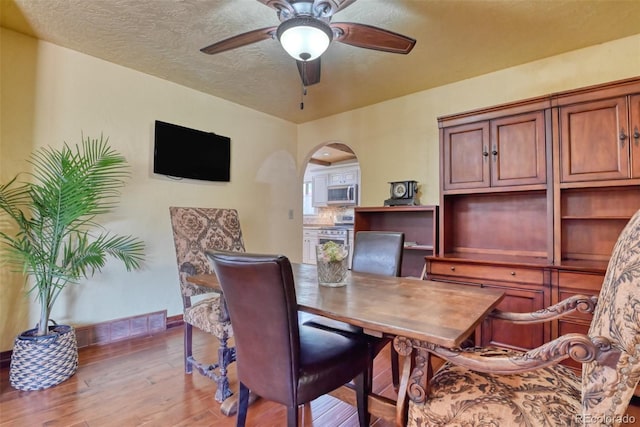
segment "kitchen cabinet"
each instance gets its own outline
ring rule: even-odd
[[[497,117],[493,119],[443,127],[441,132],[444,179],[444,190],[450,190],[546,184],[546,135],[544,111],[536,111],[513,115],[508,111],[503,111],[504,117]]]
[[[312,178],[312,207],[324,207],[328,206],[327,203],[328,174],[324,173],[319,174],[314,174]]]
[[[359,168],[352,168],[345,170],[341,170],[334,172],[329,173],[329,185],[353,185],[358,184]]]
[[[355,207],[354,212],[354,233],[361,231],[384,231],[405,232],[405,243],[401,271],[402,276],[422,277],[425,261],[425,256],[432,255],[437,252],[438,214],[438,206],[430,205],[417,206],[366,207]]]
[[[312,264],[316,264],[316,247],[318,243],[318,229],[305,227],[303,230],[303,263]]]
[[[349,257],[348,266],[350,270],[352,266],[352,264],[353,255],[355,244],[355,233],[353,228],[350,228],[348,232],[348,240],[350,248],[349,249]]]

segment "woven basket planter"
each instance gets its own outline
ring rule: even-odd
[[[15,338],[10,367],[10,385],[16,389],[28,391],[45,389],[58,384],[68,379],[76,372],[78,364],[78,352],[75,331],[70,325],[54,325],[49,327],[49,335],[43,336],[36,336],[37,329],[32,329],[24,332]]]

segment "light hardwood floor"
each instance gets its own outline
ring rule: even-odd
[[[8,368],[0,369],[0,427],[67,426],[72,427],[127,426],[205,426],[230,427],[235,425],[235,417],[226,417],[219,412],[219,405],[213,397],[215,390],[213,382],[196,373],[184,375],[182,352],[182,328],[175,328],[154,336],[107,345],[79,349],[80,365],[77,373],[64,383],[44,391],[22,392],[10,388],[8,380]],[[356,427],[358,423],[355,408],[330,396],[324,396],[311,403],[311,414],[303,414],[306,427]],[[283,406],[263,400],[259,400],[249,408],[247,426],[280,427],[286,424],[286,413]],[[391,382],[388,348],[384,349],[376,359],[374,367],[374,390],[388,397],[395,397]],[[198,355],[215,354],[217,347],[211,336],[194,329],[194,353]],[[636,425],[640,425],[640,408],[635,398],[627,413],[635,417]],[[392,427],[391,422],[373,419],[371,425],[375,427]],[[235,367],[230,369],[231,389],[236,389]]]
[[[182,328],[175,328],[152,337],[136,339],[108,345],[83,348],[79,351],[79,368],[76,374],[64,383],[43,391],[23,392],[12,389],[8,381],[8,368],[0,369],[0,426],[30,427],[35,426],[119,426],[207,426],[226,427],[235,426],[235,418],[222,415],[214,398],[215,384],[199,374],[185,375],[183,369]],[[355,408],[330,396],[322,396],[311,403],[311,415],[305,413],[306,426],[325,427],[356,427],[358,423]],[[259,399],[248,411],[247,426],[280,427],[286,424],[286,411],[282,405]],[[375,361],[374,389],[389,397],[394,397],[389,366],[389,352],[385,349]],[[194,355],[202,357],[207,354],[216,355],[217,344],[211,336],[194,329]],[[392,423],[373,419],[371,425],[377,427],[391,427]],[[231,389],[236,389],[235,368],[230,368]]]

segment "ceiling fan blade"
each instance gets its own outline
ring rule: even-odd
[[[274,38],[277,26],[272,26],[247,32],[231,37],[208,46],[201,49],[201,52],[209,54],[215,54],[230,50],[264,40]]]
[[[297,61],[298,69],[304,86],[309,86],[314,84],[319,83],[320,79],[321,69],[320,56],[316,59],[311,61]]]
[[[416,43],[415,39],[384,29],[364,24],[340,22],[342,23],[330,23],[331,28],[338,29],[339,34],[333,39],[336,41],[362,48],[370,49],[393,53],[408,54],[412,49]]]

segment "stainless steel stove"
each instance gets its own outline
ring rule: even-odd
[[[324,226],[318,230],[318,238],[319,244],[328,243],[326,242],[332,241],[338,244],[345,245],[349,245],[349,227],[345,226]]]

